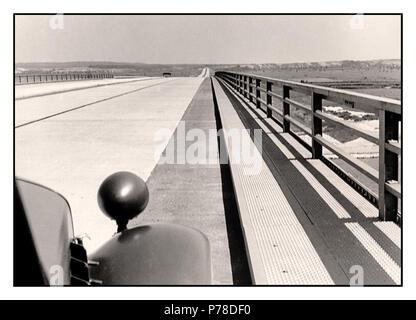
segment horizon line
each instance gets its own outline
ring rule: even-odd
[[[352,61],[366,62],[373,61],[394,60],[398,60],[402,61],[402,58],[376,58],[374,59],[350,59],[330,60],[308,61],[284,62],[234,62],[210,63],[196,62],[184,63],[180,62],[174,63],[147,62],[134,62],[124,61],[102,60],[80,60],[58,61],[43,61],[21,62],[16,62],[13,64],[31,64],[54,63],[58,64],[71,63],[104,63],[127,64],[133,64],[156,65],[251,65],[256,64],[260,65],[271,64],[289,64],[312,63],[337,62]]]

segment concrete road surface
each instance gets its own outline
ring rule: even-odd
[[[71,205],[76,236],[87,233],[91,240],[83,239],[87,249],[90,253],[116,232],[116,224],[101,213],[97,204],[97,191],[100,184],[108,175],[117,171],[125,170],[135,172],[146,181],[158,159],[155,150],[162,152],[161,141],[154,141],[155,133],[162,128],[174,130],[204,78],[179,78],[155,79],[73,91],[16,101],[15,155],[16,175],[45,185],[57,191],[66,197]]]
[[[205,66],[202,70],[200,75],[198,76],[201,77],[209,77],[210,75],[210,69],[206,67]]]
[[[18,100],[15,103],[15,126],[20,127],[32,122],[41,120],[45,118],[58,113],[70,111],[74,109],[96,103],[108,99],[113,99],[118,96],[137,90],[160,84],[167,81],[171,81],[171,79],[154,79],[150,78],[145,81],[138,81],[108,86],[104,86],[81,90],[74,90],[67,92],[36,97],[28,99]]]
[[[140,80],[145,80],[148,78],[142,77],[138,77],[134,78],[115,78],[107,79],[87,80],[69,81],[61,82],[41,83],[22,85],[17,85],[15,88],[15,98],[16,100],[40,96],[48,94],[71,91],[73,90],[90,88],[128,82]]]

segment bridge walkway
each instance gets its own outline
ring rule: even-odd
[[[289,133],[284,133],[279,125],[253,104],[245,100],[222,81],[214,79],[215,94],[224,128],[234,128],[238,126],[251,130],[252,142],[254,129],[262,129],[262,156],[264,167],[261,172],[262,178],[258,179],[242,174],[238,165],[230,161],[234,184],[248,252],[253,281],[258,284],[296,285],[307,284],[327,285],[332,284],[347,285],[360,268],[364,273],[364,284],[379,285],[396,285],[401,283],[401,235],[400,228],[392,222],[379,222],[377,209],[354,190],[322,162],[311,157],[311,153]],[[228,144],[228,152],[233,147]]]

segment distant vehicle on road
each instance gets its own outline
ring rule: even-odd
[[[163,75],[163,77],[171,77],[172,76],[171,72],[164,72]]]

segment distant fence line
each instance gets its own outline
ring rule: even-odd
[[[69,81],[86,80],[99,79],[114,78],[114,75],[112,73],[104,72],[95,73],[91,72],[82,72],[78,73],[61,73],[39,74],[15,74],[15,85],[26,84],[40,83]]]
[[[322,148],[326,148],[350,165],[379,185],[378,194],[375,194],[362,185],[360,181],[339,168],[334,171],[348,177],[352,185],[357,189],[361,191],[364,196],[378,206],[380,220],[400,220],[402,214],[399,210],[399,199],[401,199],[401,167],[400,160],[402,151],[401,147],[400,126],[402,119],[402,108],[401,101],[392,99],[379,97],[343,90],[303,83],[270,78],[249,74],[219,71],[215,73],[215,76],[225,81],[229,87],[245,99],[253,103],[267,114],[267,117],[273,119],[281,125],[284,132],[291,132],[291,124],[311,137],[311,145],[307,146],[311,151],[314,159],[328,160],[323,156]],[[327,139],[323,137],[323,121],[351,130],[357,135],[379,146],[379,169],[375,170],[363,162],[353,157]],[[323,100],[331,101],[367,112],[378,114],[379,118],[379,134],[375,135],[338,118],[324,112],[322,105]],[[294,118],[291,114],[291,107],[299,108],[310,114],[312,118],[310,124],[305,124]],[[292,91],[308,96],[310,101],[309,106],[291,98]],[[277,99],[284,105],[280,111],[273,102]],[[276,115],[280,116],[282,120],[277,119]],[[336,167],[332,162],[331,168]]]

